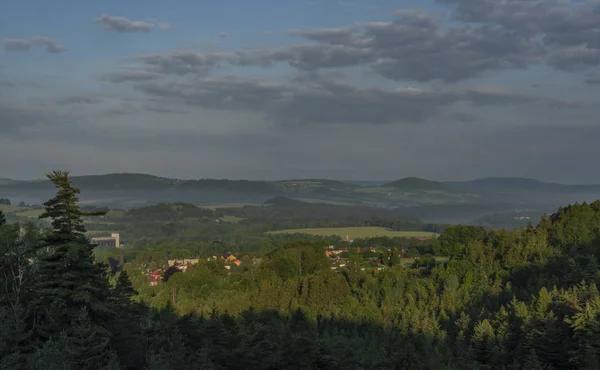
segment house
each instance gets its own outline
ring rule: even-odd
[[[196,264],[200,261],[197,257],[196,259],[184,259],[178,260],[176,259],[172,260],[168,260],[168,266],[171,267],[175,266],[178,270],[184,272],[190,267],[195,264]]]
[[[150,287],[151,286],[157,286],[159,281],[161,280],[161,275],[162,269],[160,269],[150,272],[148,278]]]
[[[120,234],[118,233],[112,233],[111,236],[107,237],[94,237],[90,239],[91,243],[95,244],[100,248],[120,248]]]
[[[225,264],[234,264],[237,266],[238,266],[242,263],[241,262],[235,255],[228,253],[226,253],[222,255],[221,258],[222,259],[224,260]]]

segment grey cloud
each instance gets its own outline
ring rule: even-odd
[[[172,108],[168,106],[162,105],[150,104],[145,105],[145,109],[151,112],[163,114],[185,114],[189,113],[189,111],[178,109]]]
[[[420,122],[439,115],[455,103],[466,102],[476,106],[520,104],[554,104],[554,100],[499,90],[476,88],[461,90],[444,90],[364,88],[327,78],[303,79],[295,79],[289,83],[272,83],[249,78],[228,77],[226,78],[210,78],[193,81],[180,82],[172,81],[154,81],[138,83],[135,88],[154,98],[169,99],[190,106],[212,109],[255,112],[262,114],[270,120],[278,124],[343,123],[368,124],[382,124],[400,122]]]
[[[600,73],[598,70],[587,75],[586,80],[585,80],[587,84],[592,85],[600,85]]]
[[[134,106],[128,103],[122,103],[118,105],[105,110],[105,113],[110,116],[120,116],[131,115],[139,112],[139,109],[138,109]]]
[[[100,77],[102,80],[111,82],[116,83],[120,83],[132,81],[143,81],[156,79],[160,77],[160,75],[155,73],[140,71],[122,71],[118,72],[108,73]]]
[[[103,100],[98,97],[82,95],[78,95],[74,96],[70,96],[57,99],[57,104],[62,105],[85,104],[96,104],[102,102],[102,101]]]
[[[600,21],[600,14],[597,1],[591,0],[576,1],[572,0],[533,0],[529,1],[515,0],[436,0],[440,3],[455,5],[454,14],[456,18],[464,22],[485,23],[500,26],[507,30],[526,35],[531,39],[535,38],[540,39],[544,46],[551,50],[560,52],[563,48],[576,48],[587,49],[593,54],[597,53],[600,48],[600,32],[598,28]],[[557,69],[571,70],[582,65],[581,52],[571,53],[561,52],[561,59],[551,64]],[[588,63],[598,65],[598,57],[592,60],[585,58]]]
[[[36,45],[45,46],[47,53],[58,54],[67,50],[62,46],[55,40],[51,38],[45,37],[28,37],[30,38],[14,39],[7,39],[3,40],[4,46],[5,51],[19,51],[21,52],[30,50],[31,46]]]
[[[325,28],[321,29],[293,30],[289,32],[291,35],[300,36],[307,39],[318,42],[330,44],[352,45],[357,43],[359,41],[359,37],[354,30],[347,28]]]
[[[218,65],[219,62],[228,59],[233,58],[234,54],[230,53],[200,53],[187,50],[177,51],[165,54],[149,54],[126,59],[128,61],[136,61],[141,62],[148,66],[150,72],[155,73],[184,75],[190,73],[203,74],[207,74]]]
[[[372,37],[371,46],[376,51],[378,58],[371,66],[376,71],[388,78],[396,80],[414,80],[422,82],[438,79],[448,82],[455,82],[478,76],[487,71],[523,68],[536,61],[543,55],[543,51],[530,41],[508,32],[484,26],[463,26],[444,31],[433,19],[425,19],[421,16],[410,17],[406,16],[397,22],[385,22],[369,24],[366,26],[368,34]]]
[[[581,70],[600,65],[600,49],[593,49],[581,46],[579,47],[571,47],[555,51],[551,56],[548,63],[552,66],[560,70],[575,72]]]
[[[43,88],[47,87],[47,86],[41,83],[34,81],[21,81],[17,82],[5,81],[0,81],[0,87],[27,87],[39,89],[39,88]]]
[[[4,137],[4,135],[17,136],[27,135],[27,131],[34,127],[45,126],[55,127],[69,121],[69,118],[58,114],[51,110],[27,106],[22,106],[7,102],[0,102],[0,133],[0,137]]]
[[[361,23],[351,27],[298,30],[290,30],[290,34],[304,38],[309,42],[273,48],[230,52],[206,52],[182,51],[144,56],[138,59],[147,65],[150,71],[168,74],[195,74],[206,75],[222,65],[270,67],[277,63],[286,63],[299,70],[310,71],[359,66],[368,66],[371,70],[388,79],[427,82],[437,80],[452,83],[483,76],[491,72],[526,68],[534,65],[545,64],[561,70],[574,71],[600,65],[600,12],[593,9],[591,1],[575,2],[564,0],[437,0],[455,7],[454,16],[464,23],[450,25],[431,15],[411,10],[396,11],[394,21]]]
[[[124,17],[116,16],[104,13],[93,20],[102,25],[104,29],[111,30],[122,33],[143,32],[149,32],[156,28],[163,30],[171,28],[171,25],[167,23],[146,21],[135,21]]]
[[[296,44],[270,49],[262,49],[233,52],[208,52],[180,51],[162,54],[152,54],[136,58],[146,64],[149,71],[167,74],[198,74],[205,75],[224,64],[236,66],[255,66],[270,67],[277,63],[286,63],[300,71],[310,71],[366,65],[379,74],[392,80],[409,80],[421,82],[436,80],[455,82],[478,76],[488,71],[522,68],[542,60],[546,52],[538,43],[514,33],[489,26],[458,26],[451,28],[444,28],[438,19],[425,14],[412,11],[396,12],[397,20],[390,22],[371,22],[348,28],[300,30],[291,30],[292,34],[306,38],[314,43]]]

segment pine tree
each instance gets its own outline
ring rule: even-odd
[[[71,325],[62,333],[63,342],[67,344],[63,354],[70,359],[74,369],[82,370],[89,369],[91,370],[113,368],[116,366],[113,352],[107,349],[109,344],[110,339],[106,332],[102,327],[93,324],[88,314],[86,307],[82,307],[78,316],[71,321]]]
[[[127,272],[123,270],[119,273],[116,284],[112,292],[112,304],[114,316],[111,326],[111,330],[113,334],[111,340],[112,346],[115,350],[118,357],[123,368],[128,369],[142,368],[145,361],[145,343],[139,319],[143,313],[143,306],[132,301],[132,299],[137,293],[131,284]]]
[[[86,237],[82,217],[96,215],[102,213],[85,213],[80,210],[77,195],[80,191],[72,185],[68,177],[68,172],[56,171],[46,175],[58,190],[57,195],[44,203],[45,211],[39,218],[51,218],[52,228],[43,239],[39,257],[36,263],[38,273],[36,287],[37,298],[35,306],[39,320],[37,333],[43,341],[57,336],[74,320],[78,318],[82,308],[86,309],[92,326],[101,325],[110,319],[110,308],[108,304],[109,288],[104,265],[94,263],[93,251],[94,247]]]

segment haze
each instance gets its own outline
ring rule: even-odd
[[[415,176],[438,180],[460,180],[492,176],[529,177],[564,183],[600,183],[596,162],[600,154],[599,96],[600,90],[600,9],[595,1],[544,0],[528,1],[506,0],[370,1],[349,0],[291,1],[117,1],[87,2],[23,0],[3,2],[0,18],[0,178],[33,179],[54,168],[71,170],[74,175],[120,172],[148,173],[179,178],[277,179],[311,177],[352,180],[387,179]]]

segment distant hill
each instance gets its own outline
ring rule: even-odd
[[[392,187],[399,190],[410,191],[443,191],[448,190],[448,186],[442,183],[438,182],[415,177],[409,177],[387,183],[382,186],[388,187]]]
[[[546,182],[528,178],[494,177],[478,179],[469,181],[457,182],[445,182],[444,184],[459,188],[480,191],[546,191],[551,192],[574,191],[595,191],[600,190],[600,185],[569,185]]]
[[[182,180],[159,177],[145,174],[123,173],[82,176],[75,176],[71,177],[73,185],[85,191],[151,191],[175,189],[186,190],[209,190],[230,191],[252,193],[277,193],[277,188],[269,182],[263,181],[231,180],[217,180],[213,179],[191,180]],[[29,191],[50,190],[54,188],[52,184],[49,180],[35,181],[11,181],[12,182],[0,183],[0,189],[10,190]]]
[[[357,186],[365,187],[374,186],[380,186],[386,183],[388,181],[384,181],[364,180],[348,180],[346,181],[342,181],[345,183]]]
[[[193,204],[262,204],[266,201],[276,205],[297,204],[291,202],[357,205],[366,207],[387,208],[422,206],[463,205],[491,205],[493,209],[504,212],[508,209],[520,208],[554,207],[561,204],[595,200],[600,198],[600,185],[563,185],[522,178],[491,178],[460,182],[438,182],[415,177],[409,177],[385,183],[371,182],[352,183],[325,179],[298,179],[275,181],[265,181],[210,179],[186,180],[132,173],[114,173],[105,175],[71,176],[72,183],[81,190],[80,201],[89,204],[128,208],[164,202],[185,202]],[[22,201],[29,204],[40,204],[53,196],[56,190],[48,180],[20,181],[0,178],[0,197],[9,199],[15,204]],[[467,214],[466,210],[460,209],[456,212],[437,208],[430,213]],[[486,215],[477,211],[473,218]],[[499,207],[500,203],[508,206]]]
[[[0,178],[0,186],[5,185],[13,184],[23,182],[19,180],[14,180],[6,178]]]
[[[283,196],[279,196],[268,200],[263,204],[277,206],[294,206],[302,204],[310,204],[308,203],[293,199]]]

